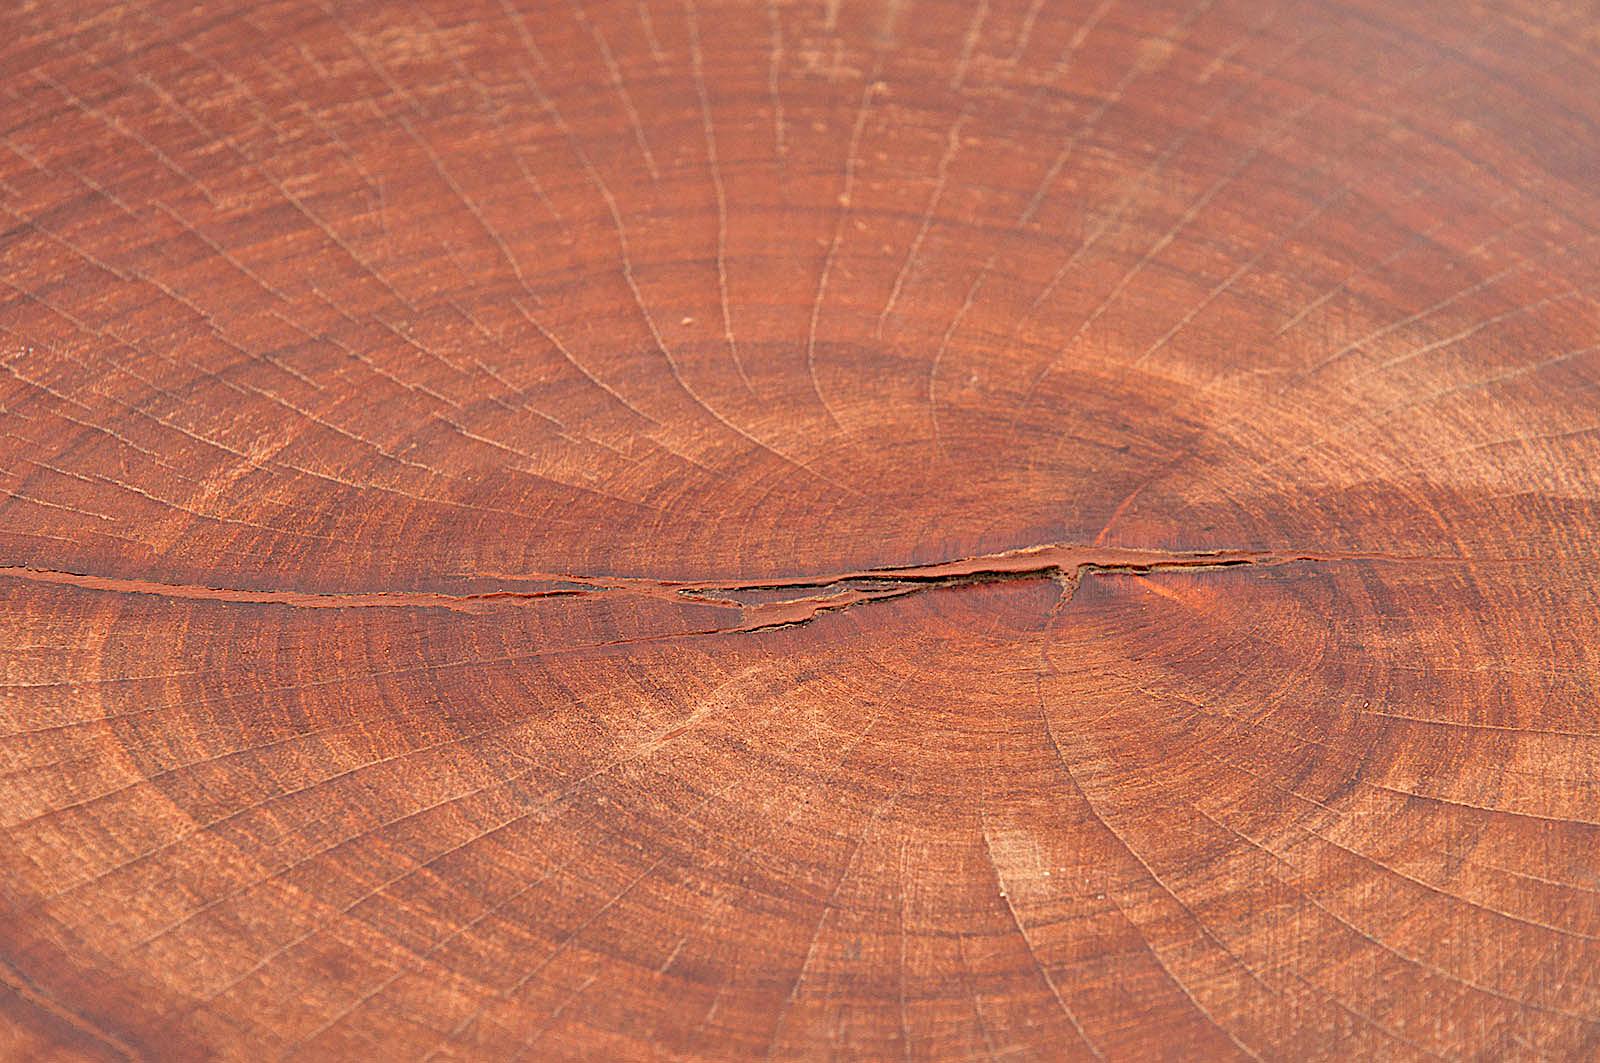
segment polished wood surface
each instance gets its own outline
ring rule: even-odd
[[[1595,1059],[1600,1049],[1600,12],[1576,0],[804,0],[12,1],[0,13],[0,1057],[19,1059]]]

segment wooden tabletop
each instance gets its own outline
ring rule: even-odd
[[[0,1058],[21,1060],[1598,1059],[1600,1039],[1600,12],[1585,0],[139,0],[12,0],[0,6]]]

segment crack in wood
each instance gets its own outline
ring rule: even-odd
[[[316,609],[387,608],[435,608],[480,614],[494,607],[557,598],[590,598],[628,594],[739,610],[739,624],[705,633],[752,631],[807,623],[824,613],[905,596],[936,588],[1026,579],[1055,579],[1071,594],[1087,572],[1150,572],[1309,563],[1364,562],[1467,565],[1532,560],[1512,558],[1479,559],[1358,552],[1277,551],[1263,550],[1164,551],[1057,543],[917,565],[863,569],[820,575],[732,581],[546,573],[532,573],[502,578],[541,586],[460,593],[429,591],[362,591],[328,592],[240,588],[117,577],[22,566],[0,566],[0,577],[101,592],[143,595],[204,602]]]

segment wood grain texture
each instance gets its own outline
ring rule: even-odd
[[[0,1053],[16,1059],[1600,1059],[1600,16],[1585,0],[975,0],[259,0],[10,0],[0,15]]]

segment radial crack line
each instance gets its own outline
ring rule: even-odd
[[[28,566],[0,565],[0,577],[86,590],[233,604],[257,604],[319,609],[378,608],[439,608],[467,612],[550,599],[629,595],[739,610],[742,622],[726,631],[744,631],[803,623],[822,613],[944,586],[1049,578],[1075,588],[1084,572],[1136,572],[1329,562],[1468,565],[1531,562],[1534,558],[1473,558],[1356,552],[1233,550],[1161,551],[1066,543],[1037,546],[918,565],[860,569],[821,574],[734,581],[666,579],[632,576],[599,576],[551,572],[475,574],[475,578],[542,586],[457,593],[415,590],[316,591],[227,587],[100,575]],[[755,603],[739,601],[738,593],[770,592],[781,596]]]

